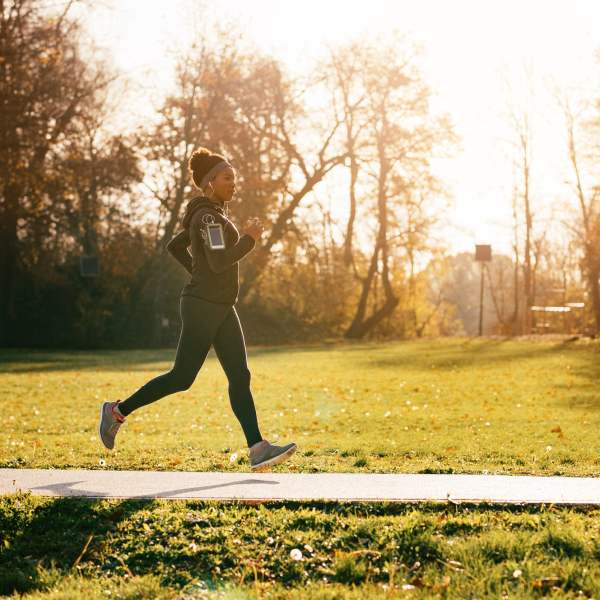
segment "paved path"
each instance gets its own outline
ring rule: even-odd
[[[483,502],[525,504],[551,503],[558,504],[600,504],[600,478],[487,475],[331,473],[303,474],[286,473],[196,472],[75,470],[0,469],[0,494],[29,490],[35,495],[48,496],[70,496],[100,498],[149,498],[235,500],[251,502],[274,500],[317,500],[410,502],[423,501]]]

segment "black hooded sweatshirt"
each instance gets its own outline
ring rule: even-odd
[[[254,248],[256,241],[248,233],[240,236],[237,229],[224,213],[224,203],[217,204],[204,196],[192,198],[187,207],[182,222],[184,229],[167,244],[167,249],[191,275],[191,279],[182,289],[181,296],[195,296],[215,303],[233,305],[237,302],[239,290],[239,261]],[[222,223],[225,245],[225,249],[211,249],[208,239],[208,223]],[[192,254],[190,257],[187,249],[191,242]]]

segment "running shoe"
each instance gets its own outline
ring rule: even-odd
[[[271,444],[266,440],[262,440],[251,447],[249,451],[251,468],[257,470],[278,464],[291,456],[296,451],[297,446],[294,442],[283,446],[278,446]]]
[[[100,414],[99,433],[102,443],[109,449],[113,449],[115,438],[120,426],[126,419],[115,413],[114,409],[119,401],[111,402],[102,402]]]

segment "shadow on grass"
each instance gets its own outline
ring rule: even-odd
[[[429,372],[433,368],[443,370],[459,369],[541,358],[567,351],[576,351],[588,354],[592,363],[597,356],[587,348],[577,346],[569,339],[558,342],[542,343],[513,342],[506,338],[495,339],[460,338],[455,339],[381,342],[335,341],[315,345],[307,344],[263,347],[259,346],[248,347],[248,357],[280,354],[289,356],[337,351],[344,353],[361,353],[356,359],[370,367],[383,369],[408,367]],[[0,373],[27,373],[61,371],[132,372],[159,369],[159,364],[163,364],[163,370],[167,371],[173,364],[176,351],[175,347],[168,349],[134,350],[60,351],[25,349],[0,349]],[[393,348],[393,354],[370,359],[369,351]],[[216,360],[213,348],[207,359]],[[349,360],[350,365],[354,357]]]
[[[533,343],[527,344],[520,342],[513,343],[507,346],[511,341],[505,339],[493,340],[482,340],[470,339],[460,343],[452,344],[430,345],[422,347],[417,346],[408,353],[399,353],[393,356],[379,358],[367,361],[370,366],[384,369],[408,367],[419,370],[431,372],[432,366],[436,369],[443,370],[462,369],[470,367],[480,367],[505,362],[507,363],[529,359],[537,359],[558,354],[567,350],[578,350],[583,353],[585,349],[574,346],[572,341],[567,340],[550,345]]]
[[[173,362],[175,354],[174,350],[134,350],[112,351],[57,351],[21,349],[17,350],[0,350],[0,373],[19,373],[85,371],[127,371],[146,370],[145,364]]]
[[[555,388],[557,392],[557,396],[562,403],[566,403],[570,409],[574,409],[591,411],[596,410],[600,407],[600,389],[598,384],[600,381],[600,357],[595,353],[589,353],[584,362],[571,365],[570,372],[572,376],[572,380],[567,383],[556,384]]]
[[[53,563],[65,572],[71,571],[84,552],[88,553],[101,542],[119,523],[154,501],[124,501],[116,505],[103,505],[101,500],[85,500],[61,498],[33,507],[27,519],[14,517],[9,505],[8,510],[0,510],[0,527],[4,540],[4,545],[0,547],[0,595],[4,594],[23,593],[39,589],[43,586],[38,576],[40,567],[50,567]],[[25,499],[17,501],[17,506],[30,501],[25,494]],[[10,498],[6,496],[4,502],[10,502]]]
[[[490,340],[480,340],[475,338],[461,341],[461,343],[420,346],[416,345],[410,348],[410,353],[401,353],[368,361],[369,366],[386,370],[407,368],[424,371],[430,374],[434,370],[445,372],[453,370],[472,369],[508,363],[521,364],[525,361],[547,358],[567,352],[573,359],[568,372],[566,366],[564,374],[570,373],[572,380],[567,383],[554,383],[557,401],[568,404],[569,409],[592,410],[600,408],[600,396],[598,385],[600,378],[600,364],[598,347],[583,346],[575,343],[576,339],[571,338],[560,341],[551,341],[542,344],[536,343],[512,342],[508,339]],[[555,364],[548,368],[556,369]]]
[[[262,503],[257,507],[237,502],[222,502],[195,500],[174,502],[165,510],[166,501],[132,499],[107,501],[76,498],[40,499],[27,494],[0,496],[0,529],[4,543],[0,545],[0,594],[24,593],[44,587],[39,570],[53,566],[64,574],[73,573],[77,564],[86,564],[95,579],[114,574],[120,567],[138,575],[157,573],[163,585],[176,583],[180,573],[199,577],[212,572],[217,565],[225,572],[240,578],[238,552],[217,535],[200,553],[186,554],[182,545],[169,549],[169,539],[180,535],[183,522],[194,528],[202,527],[212,528],[211,520],[216,519],[216,527],[231,526],[230,514],[259,523],[264,532],[279,532],[284,521],[291,532],[320,527],[324,536],[331,537],[338,517],[362,517],[414,515],[419,517],[430,515],[468,516],[473,509],[482,513],[538,515],[542,513],[578,514],[597,513],[597,509],[586,507],[491,505],[484,503],[468,503],[453,505],[446,503],[380,503],[366,504],[350,502],[317,501],[313,502],[281,501]],[[421,546],[422,541],[431,542],[429,534],[424,536],[418,523],[413,526],[399,528],[395,540],[403,545],[401,552],[403,560]],[[355,529],[346,533],[346,550],[357,550],[362,542],[354,539],[360,531]],[[285,564],[280,570],[294,585],[302,581],[300,572],[292,571],[285,573]],[[360,534],[370,536],[374,525],[364,524]],[[156,537],[153,544],[148,536],[147,519]],[[151,514],[137,519],[135,514],[148,508]],[[446,526],[471,527],[469,523],[458,522]],[[337,517],[329,522],[322,521],[323,514]],[[187,511],[199,511],[189,519]],[[290,516],[286,511],[299,511]],[[457,532],[443,532],[452,536]],[[268,507],[268,517],[263,511]]]
[[[61,350],[19,349],[0,349],[0,373],[19,373],[85,371],[147,371],[153,363],[165,363],[168,370],[175,360],[176,347],[167,349],[137,350]],[[341,342],[329,342],[316,345],[287,345],[264,347],[250,345],[247,349],[249,357],[259,357],[263,355],[329,352],[337,349],[347,351],[363,351],[373,347],[373,343]],[[209,358],[215,358],[214,349],[210,348]]]

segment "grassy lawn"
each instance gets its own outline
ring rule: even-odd
[[[249,348],[253,392],[263,436],[272,441],[299,443],[299,450],[291,462],[275,468],[300,472],[335,471],[600,475],[600,344],[593,342],[535,342],[457,339],[449,340],[377,344],[352,344],[315,348]],[[175,350],[59,353],[0,351],[0,388],[7,403],[0,416],[0,467],[32,467],[247,471],[248,464],[243,433],[229,406],[226,379],[212,351],[191,389],[162,399],[131,414],[118,436],[114,452],[105,451],[96,434],[100,401],[126,397],[151,378],[170,369]]]
[[[426,505],[366,505],[331,503],[275,503],[252,506],[236,504],[187,501],[134,501],[36,498],[26,494],[0,497],[0,530],[4,539],[0,552],[0,593],[21,592],[28,598],[248,598],[341,598],[430,597],[465,598],[538,597],[548,593],[556,597],[600,597],[600,510],[555,508]]]
[[[254,505],[185,501],[137,501],[37,498],[27,494],[0,496],[0,594],[39,598],[226,598],[344,599],[365,598],[488,598],[600,597],[600,509],[436,504],[271,503]],[[273,441],[296,441],[300,447],[294,458],[273,470],[304,472],[329,471],[598,475],[600,470],[600,391],[600,343],[454,339],[397,343],[359,343],[318,347],[248,348],[252,385],[263,435]],[[150,378],[169,369],[175,351],[33,352],[0,350],[0,386],[4,409],[0,415],[0,467],[248,471],[243,434],[229,407],[226,378],[212,352],[190,391],[169,396],[132,414],[118,436],[115,452],[105,451],[96,436],[100,401],[127,396]]]

